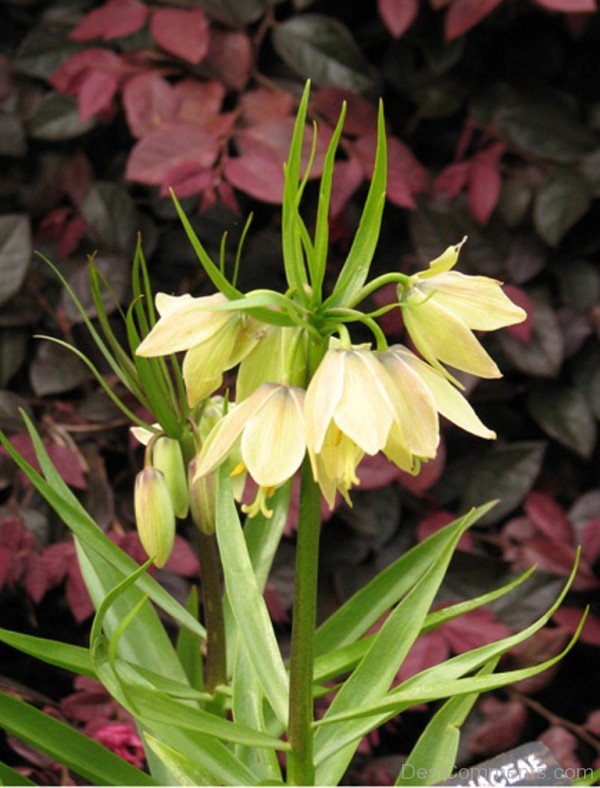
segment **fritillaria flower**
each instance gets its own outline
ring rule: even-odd
[[[406,328],[416,348],[429,363],[445,372],[440,362],[483,378],[493,378],[502,377],[498,367],[473,334],[474,330],[490,331],[521,322],[527,317],[525,311],[510,300],[501,289],[501,282],[488,277],[467,275],[451,270],[457,261],[462,243],[448,249],[438,258],[431,262],[429,269],[411,276],[402,298],[403,317]]]
[[[210,308],[227,302],[227,298],[221,293],[206,297],[195,298],[189,295],[173,296],[158,292],[156,299],[156,305],[160,318],[136,350],[137,355],[151,357],[186,351],[182,371],[186,387],[189,406],[194,407],[221,385],[223,372],[235,366],[252,348],[257,341],[252,320],[234,311],[211,310]]]
[[[364,454],[374,455],[381,450],[401,469],[411,472],[416,471],[419,457],[430,458],[435,455],[439,439],[439,425],[433,397],[424,382],[410,372],[404,380],[394,381],[368,345],[346,346],[333,339],[308,388],[305,401],[307,443],[314,475],[329,505],[333,506],[336,489],[348,500],[349,489],[357,483],[356,468]]]
[[[248,472],[259,487],[255,502],[244,509],[252,514],[262,511],[265,516],[271,516],[266,501],[278,487],[290,478],[299,468],[306,451],[304,408],[304,391],[297,387],[265,382],[246,399],[240,403],[215,426],[204,443],[196,461],[195,479],[211,472],[227,458],[234,456],[241,458],[232,472],[233,476]]]
[[[381,362],[397,385],[402,387],[415,386],[415,390],[424,385],[428,390],[433,400],[434,406],[441,415],[466,431],[483,438],[494,439],[497,435],[484,425],[463,395],[440,373],[409,350],[401,345],[395,345],[379,356]],[[416,420],[418,413],[413,411]]]

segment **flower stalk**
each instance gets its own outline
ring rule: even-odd
[[[287,782],[294,785],[314,785],[313,746],[313,693],[314,635],[316,623],[321,494],[319,486],[314,480],[309,460],[305,459],[302,467],[299,517],[296,550],[295,586],[293,608],[291,650],[288,738],[292,748],[287,759]]]

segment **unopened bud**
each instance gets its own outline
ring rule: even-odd
[[[175,515],[179,518],[185,518],[189,510],[189,494],[184,460],[179,442],[166,436],[162,436],[155,443],[152,450],[152,466],[159,470],[163,473],[172,501]]]
[[[210,473],[203,476],[195,477],[196,469],[196,458],[189,463],[188,470],[190,501],[190,509],[192,518],[199,530],[208,535],[214,534],[216,526],[216,477],[214,473]]]
[[[153,467],[146,467],[136,475],[134,494],[134,506],[137,528],[141,543],[149,557],[153,558],[155,565],[160,568],[164,566],[172,552],[175,534],[175,516],[172,501],[163,472]]]

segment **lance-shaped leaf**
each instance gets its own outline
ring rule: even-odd
[[[54,640],[15,632],[0,628],[0,641],[22,652],[30,655],[44,662],[70,671],[77,674],[97,678],[95,673],[88,649]]]
[[[244,641],[265,695],[279,720],[285,725],[287,718],[288,679],[265,602],[258,586],[231,492],[227,469],[221,466],[217,482],[217,513],[216,534],[223,567],[227,597],[240,634]]]
[[[101,745],[51,716],[42,712],[27,704],[0,691],[0,726],[12,735],[26,742],[96,785],[157,785],[153,778],[117,756]]]
[[[347,258],[340,273],[332,294],[324,303],[330,307],[351,307],[355,305],[355,299],[366,281],[379,237],[382,217],[384,207],[387,176],[387,155],[385,125],[382,106],[380,103],[378,119],[378,135],[374,169],[368,193],[357,231]]]

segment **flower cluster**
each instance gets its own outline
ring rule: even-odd
[[[313,474],[331,508],[338,492],[350,503],[349,492],[359,482],[355,470],[365,454],[383,453],[402,470],[417,473],[421,463],[435,457],[439,441],[439,414],[474,435],[490,439],[496,435],[481,422],[444,365],[483,377],[498,377],[501,373],[476,338],[472,330],[491,330],[522,321],[527,315],[502,292],[501,283],[483,276],[470,276],[453,271],[462,244],[449,248],[424,271],[399,280],[399,302],[408,334],[421,357],[402,345],[372,349],[370,344],[352,345],[346,326],[339,324],[321,336],[321,351],[316,362],[309,363],[309,346],[315,339],[304,326],[266,325],[240,311],[226,308],[227,298],[221,294],[203,298],[156,296],[160,319],[136,351],[141,355],[154,356],[186,351],[183,370],[189,404],[194,407],[221,384],[223,371],[240,363],[237,399],[209,433],[194,461],[191,483],[210,475],[223,463],[228,461],[232,478],[249,474],[258,485],[257,497],[246,511],[269,515],[268,497],[297,471],[308,452]]]

